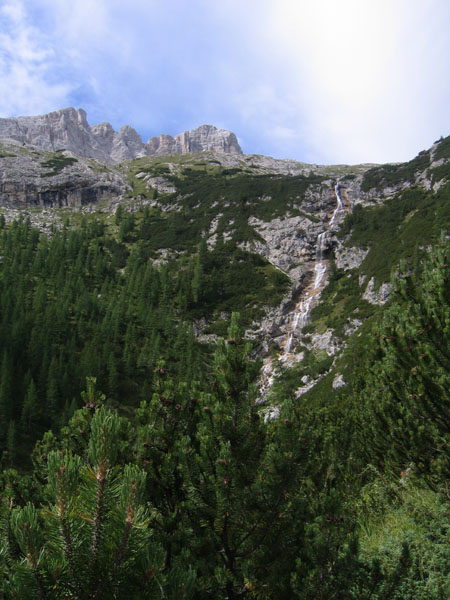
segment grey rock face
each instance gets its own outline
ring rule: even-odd
[[[12,139],[21,142],[34,145],[48,151],[52,151],[65,148],[73,151],[78,150],[81,156],[93,143],[91,131],[86,119],[86,112],[81,109],[68,108],[39,116],[34,116],[0,119],[0,137]]]
[[[357,247],[351,248],[347,248],[343,246],[336,248],[335,254],[336,264],[337,268],[346,270],[358,268],[361,264],[364,259],[367,255],[369,251],[368,249],[358,248]]]
[[[34,206],[47,207],[79,207],[91,204],[95,205],[101,201],[119,197],[129,188],[122,175],[90,159],[77,158],[71,153],[66,151],[53,154],[43,151],[31,150],[17,142],[1,147],[7,151],[2,159],[0,174],[0,206],[20,210]]]
[[[242,151],[234,133],[208,125],[203,125],[195,129],[179,134],[174,137],[163,133],[160,137],[150,138],[146,145],[146,155],[161,154],[177,154],[198,153],[206,151],[235,154],[242,154]]]
[[[388,301],[390,293],[392,289],[392,285],[389,283],[382,283],[378,290],[375,290],[375,281],[373,276],[367,285],[366,289],[362,297],[367,301],[372,304],[377,305],[383,305]]]
[[[191,131],[187,131],[174,137],[165,134],[152,138],[145,145],[138,133],[128,125],[123,126],[117,133],[108,122],[90,126],[87,121],[86,112],[82,109],[66,108],[45,115],[0,119],[0,138],[5,138],[32,145],[47,151],[68,150],[79,156],[93,158],[109,163],[116,163],[146,155],[161,154],[182,154],[208,151],[243,154],[234,133],[208,125],[203,125]]]
[[[234,133],[208,125],[203,125],[193,130],[185,132],[174,137],[180,143],[181,153],[196,153],[206,151],[210,151],[222,153],[243,154],[236,137]]]

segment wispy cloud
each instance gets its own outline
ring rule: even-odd
[[[50,110],[65,105],[71,90],[70,84],[66,82],[60,82],[55,79],[58,63],[55,51],[46,35],[33,26],[30,22],[23,3],[17,0],[11,0],[0,4],[0,79],[2,83],[2,92],[0,96],[0,115],[7,116],[37,113]]]

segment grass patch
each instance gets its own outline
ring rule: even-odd
[[[57,151],[50,155],[50,156],[47,160],[40,163],[42,167],[48,168],[52,168],[52,171],[42,174],[41,177],[48,177],[53,176],[58,174],[65,168],[74,164],[78,162],[78,159],[73,157],[67,157],[61,154],[62,151]]]

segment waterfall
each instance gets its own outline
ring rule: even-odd
[[[290,333],[284,349],[285,356],[289,354],[291,350],[292,346],[293,338],[295,332],[300,322],[300,327],[303,328],[307,321],[309,315],[310,307],[313,297],[311,294],[306,300],[300,302],[298,306],[298,310],[295,312],[293,321],[292,332]]]
[[[327,271],[327,264],[325,261],[325,242],[328,231],[324,231],[318,235],[316,245],[316,252],[314,269],[315,275],[313,284],[310,289],[305,298],[297,304],[292,324],[292,328],[284,348],[284,357],[287,357],[291,351],[293,342],[294,335],[299,325],[302,329],[307,322],[312,301],[316,295],[320,292],[320,288]],[[343,211],[343,205],[340,193],[340,184],[338,179],[334,188],[337,204],[330,221],[328,229],[332,227],[338,213]]]
[[[315,268],[314,266],[315,274],[314,286],[313,289],[315,290],[320,287],[321,284],[324,276],[325,276],[327,269],[327,267],[325,263],[321,262],[322,263],[316,263]]]
[[[322,285],[327,272],[327,262],[325,257],[326,241],[329,229],[333,226],[338,213],[344,211],[342,200],[340,194],[340,184],[338,179],[334,188],[337,204],[335,209],[329,222],[327,230],[320,233],[317,237],[314,270],[314,281],[308,285],[303,295],[303,299],[297,302],[291,325],[288,329],[289,331],[282,356],[279,357],[281,361],[289,361],[294,341],[294,337],[297,329],[302,329],[307,324],[312,303],[315,298],[320,294]],[[263,382],[261,386],[261,390],[262,398],[265,398],[268,391],[272,385],[275,377],[271,359],[267,356],[263,371]]]
[[[284,348],[284,355],[285,359],[291,353],[294,335],[299,325],[301,329],[306,325],[309,315],[311,304],[321,285],[324,277],[327,271],[327,266],[324,260],[325,248],[325,241],[327,234],[326,230],[318,235],[316,245],[316,249],[315,264],[314,268],[315,276],[311,291],[308,294],[304,299],[300,301],[297,305],[292,324],[292,328]]]
[[[337,201],[337,206],[333,213],[330,223],[330,227],[333,225],[337,214],[343,210],[343,206],[342,201],[340,194],[340,186],[339,181],[338,181],[335,186],[335,193]]]
[[[286,343],[284,350],[284,354],[285,356],[289,354],[290,353],[293,339],[293,333],[292,333],[290,334],[289,335],[288,340]]]
[[[301,326],[303,329],[303,327],[306,323],[309,315],[310,307],[313,297],[314,296],[309,296],[305,302],[301,302],[302,309],[301,312]]]
[[[316,261],[320,261],[323,260],[324,246],[324,242],[326,235],[327,232],[323,232],[318,236],[316,246]]]

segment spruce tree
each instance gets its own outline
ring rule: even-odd
[[[42,416],[42,412],[40,406],[36,387],[33,379],[31,379],[27,389],[22,409],[20,420],[20,427],[25,439],[33,439],[36,433],[36,427],[41,423],[39,423]]]
[[[2,360],[0,372],[0,440],[5,440],[10,420],[13,415],[13,391],[12,386],[13,382],[12,375],[12,363],[8,353],[5,349]],[[4,442],[1,447],[5,447]]]

